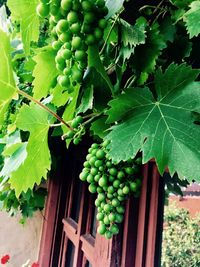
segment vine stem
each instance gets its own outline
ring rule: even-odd
[[[42,108],[46,110],[46,111],[52,115],[59,121],[72,131],[75,130],[66,122],[58,115],[46,106],[39,101],[34,98],[23,91],[19,89],[17,89],[17,93],[23,96],[29,100],[30,100],[38,105]]]
[[[116,23],[119,17],[124,10],[124,7],[118,14],[115,19],[107,35],[103,46],[99,54],[101,55],[103,52],[106,46],[106,44],[109,38]]]

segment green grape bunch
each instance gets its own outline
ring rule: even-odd
[[[37,14],[43,18],[47,17],[49,20],[51,35],[54,40],[52,44],[53,49],[56,50],[57,54],[55,58],[56,67],[59,72],[57,81],[60,86],[67,89],[70,93],[73,91],[75,85],[82,83],[84,72],[87,66],[88,54],[87,56],[88,47],[96,45],[103,39],[104,31],[107,25],[105,17],[108,13],[108,9],[105,4],[105,0],[41,0],[37,8]]]
[[[97,230],[99,234],[104,235],[108,239],[112,238],[112,236],[119,233],[119,224],[123,221],[125,209],[125,200],[127,200],[130,194],[134,194],[135,198],[139,196],[142,182],[140,172],[141,158],[133,159],[118,164],[114,164],[109,157],[107,148],[108,142],[106,141],[101,144],[92,144],[88,151],[89,153],[86,157],[86,161],[83,163],[84,167],[80,175],[80,180],[90,183],[88,188],[91,193],[97,194],[97,197],[95,201],[95,205],[97,208],[97,215],[96,217],[99,222],[99,225]]]

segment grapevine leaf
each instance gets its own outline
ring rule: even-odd
[[[188,5],[194,0],[170,0],[171,3],[179,8],[184,8],[188,7]]]
[[[88,66],[90,67],[94,67],[96,70],[105,81],[112,92],[114,91],[113,86],[105,70],[100,58],[98,48],[94,46],[90,46],[88,50]]]
[[[147,36],[146,43],[138,46],[135,49],[135,51],[133,59],[133,64],[136,70],[139,71],[143,72],[152,73],[155,69],[156,63],[163,49],[166,48],[166,41],[164,37],[160,32],[160,27],[156,24],[154,24],[148,33]]]
[[[36,42],[38,41],[39,33],[39,18],[36,13],[36,8],[38,4],[39,0],[26,1],[28,0],[8,0],[7,4],[11,12],[11,17],[13,21],[15,20],[20,22],[22,40],[26,54],[30,54],[30,45],[31,41],[35,41]]]
[[[160,70],[156,72],[154,84],[155,84],[156,99],[148,88],[130,88],[117,99],[110,102],[111,109],[108,112],[109,117],[108,122],[120,121],[118,125],[113,126],[111,131],[106,138],[112,142],[108,145],[110,150],[109,154],[113,160],[117,162],[134,158],[138,151],[143,151],[143,163],[147,162],[154,157],[161,175],[164,171],[167,165],[172,176],[176,171],[181,178],[186,177],[191,180],[194,179],[200,181],[200,126],[195,124],[192,112],[200,113],[200,82],[194,82],[200,71],[194,70],[184,64],[180,65],[171,64],[163,74]]]
[[[34,98],[39,99],[46,97],[51,87],[53,81],[57,75],[58,70],[57,72],[55,61],[56,52],[53,49],[48,47],[44,50],[41,51],[33,58],[36,63],[33,73],[33,75],[35,78],[33,82],[34,88],[33,90],[34,94]]]
[[[111,17],[115,14],[122,8],[124,1],[125,0],[106,0],[106,5],[109,11],[108,15],[106,17],[107,19]]]
[[[63,89],[63,87],[61,87],[58,83],[55,88],[51,89],[51,93],[53,97],[51,103],[55,105],[57,107],[59,107],[64,106],[71,97],[71,94],[68,93],[68,91]]]
[[[33,188],[34,185],[40,183],[42,178],[46,178],[47,172],[50,168],[51,164],[51,160],[48,145],[48,133],[50,121],[50,116],[48,112],[40,107],[34,104],[30,105],[32,106],[23,105],[19,112],[16,123],[18,128],[24,131],[29,131],[30,135],[27,146],[26,150],[27,152],[27,156],[24,162],[20,165],[18,169],[11,174],[10,179],[11,188],[15,189],[16,195],[19,196],[21,192],[26,192],[29,188]]]
[[[101,138],[104,138],[106,135],[106,129],[107,131],[109,126],[110,125],[106,124],[106,117],[103,117],[98,119],[92,123],[90,129],[93,133],[93,135],[95,135]]]
[[[190,6],[190,10],[186,12],[184,16],[184,20],[186,24],[187,30],[191,39],[193,37],[195,36],[198,36],[200,33],[200,19],[199,21],[200,15],[200,1],[193,1]]]
[[[121,35],[122,41],[125,47],[128,45],[132,46],[130,47],[145,43],[146,35],[146,28],[147,22],[143,17],[139,17],[141,18],[138,18],[134,26],[133,26],[124,20],[122,19],[120,20],[121,26]]]
[[[80,106],[78,107],[77,114],[81,113],[85,113],[88,110],[93,108],[94,92],[93,86],[90,86],[86,88],[83,95]]]
[[[0,28],[0,59],[1,63],[0,70],[0,129],[2,126],[2,124],[4,120],[4,116],[8,106],[12,99],[16,93],[16,87],[15,83],[12,69],[11,64],[10,52],[11,52],[10,46],[10,42],[9,38],[6,33],[4,33]]]
[[[0,174],[0,176],[10,176],[11,173],[19,168],[19,166],[23,163],[27,156],[26,148],[27,144],[25,141],[24,143],[22,143],[14,144],[5,148],[3,154],[6,157],[4,162],[4,166]]]
[[[120,22],[122,45],[121,49],[120,50],[120,55],[122,55],[123,59],[123,61],[130,58],[130,56],[134,53],[136,45],[144,44],[146,39],[146,28],[147,22],[143,17],[139,17],[141,18],[138,18],[134,26],[121,19]]]

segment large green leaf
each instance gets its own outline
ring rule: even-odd
[[[36,63],[33,73],[33,75],[35,78],[33,82],[34,87],[33,92],[34,90],[34,98],[39,99],[46,97],[51,87],[53,81],[57,75],[58,72],[56,68],[55,59],[56,54],[54,50],[53,49],[48,47],[48,48],[42,50],[33,58]]]
[[[191,180],[194,179],[200,181],[200,126],[194,123],[193,111],[200,113],[200,82],[194,82],[200,71],[194,70],[184,64],[178,66],[172,63],[163,74],[159,69],[155,76],[155,87],[156,99],[148,88],[130,88],[118,98],[110,102],[111,109],[108,112],[109,117],[108,122],[120,121],[117,125],[113,126],[111,131],[106,138],[110,141],[109,147],[110,151],[109,154],[115,162],[135,157],[138,151],[143,151],[143,164],[155,157],[160,172],[163,173],[167,165],[172,176],[176,171],[180,177],[186,177]]]
[[[19,114],[17,118],[17,127],[24,131],[29,131],[30,135],[26,149],[27,153],[27,156],[24,162],[20,165],[18,169],[13,172],[10,176],[10,183],[12,188],[16,190],[16,195],[19,196],[21,192],[26,192],[29,188],[33,188],[34,185],[40,183],[42,178],[46,178],[48,170],[50,170],[51,163],[51,159],[49,150],[48,145],[48,133],[50,121],[49,113],[40,107],[32,103],[31,106],[24,105],[20,110]]]
[[[190,6],[190,10],[186,12],[184,16],[184,20],[186,24],[188,33],[189,33],[190,37],[191,38],[200,34],[200,26],[199,22],[200,20],[200,1],[193,1]]]
[[[12,69],[11,65],[10,50],[10,42],[9,38],[6,33],[4,33],[0,28],[0,129],[1,129],[4,118],[5,113],[10,102],[14,96],[16,92],[16,88]]]
[[[25,0],[8,0],[7,4],[9,8],[11,11],[11,16],[13,21],[15,20],[20,22],[22,40],[24,47],[25,52],[28,54],[30,53],[30,45],[31,41],[35,41],[36,42],[38,41],[39,33],[39,17],[38,17],[36,12],[36,8],[39,2],[39,0],[33,0],[29,1]]]

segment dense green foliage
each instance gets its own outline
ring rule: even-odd
[[[165,213],[164,218],[165,224],[163,234],[162,261],[162,267],[189,267],[187,266],[195,267],[200,266],[200,218],[199,214],[196,218],[191,218],[189,213],[186,209],[178,208],[173,202],[167,207],[165,209]]]
[[[170,0],[162,1],[154,5],[154,1],[76,0],[36,0],[32,1],[20,0],[8,0],[5,7],[1,0],[0,19],[0,120],[1,178],[0,188],[2,193],[9,189],[19,198],[40,184],[48,175],[55,160],[49,147],[56,135],[65,141],[67,146],[80,143],[85,135],[90,136],[99,144],[106,140],[109,144],[106,148],[107,158],[116,166],[120,166],[140,156],[143,164],[154,158],[161,174],[168,168],[172,177],[180,177],[172,180],[173,188],[180,184],[178,180],[200,180],[200,147],[199,134],[200,93],[199,78],[200,60],[199,55],[200,29],[199,25],[200,9],[199,1],[185,0]],[[128,184],[129,177],[123,181]]]

